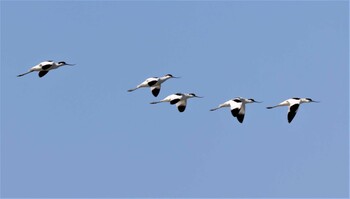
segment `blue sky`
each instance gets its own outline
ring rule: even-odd
[[[345,197],[349,197],[349,1],[143,1],[58,1],[54,2],[36,1],[1,1],[1,196],[22,198],[83,197],[111,198],[126,197],[195,197],[232,198]],[[210,108],[237,96],[252,98],[264,102],[260,104],[248,104],[244,123],[240,125],[227,109],[210,112]],[[183,114],[168,104],[149,105],[150,101],[155,101],[175,92],[193,92],[205,98],[190,99],[186,110]],[[265,108],[292,97],[308,97],[322,102],[318,104],[303,104],[292,123],[287,122],[287,107],[270,110]],[[125,92],[149,77],[163,75],[169,73],[182,78],[166,81],[157,99],[147,89],[141,89],[131,93]],[[49,59],[77,64],[52,71],[42,78],[33,73],[20,78],[15,77],[38,63]]]

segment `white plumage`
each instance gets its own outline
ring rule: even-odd
[[[154,102],[151,102],[151,104],[155,104],[165,102],[170,102],[171,106],[172,105],[176,104],[177,108],[178,108],[179,112],[184,112],[186,108],[187,104],[187,99],[195,97],[198,98],[203,98],[198,96],[197,96],[193,93],[188,93],[190,94],[184,93],[177,93],[168,96],[162,100]]]
[[[180,78],[178,77],[174,77],[174,76],[170,74],[167,74],[162,77],[152,77],[148,78],[134,88],[133,89],[129,89],[128,92],[131,92],[136,90],[140,88],[149,87],[150,87],[152,94],[156,97],[157,97],[159,93],[161,88],[161,84],[165,82],[167,80],[171,78]]]
[[[35,71],[37,71],[39,72],[38,75],[40,78],[44,76],[51,70],[56,69],[62,66],[67,65],[72,66],[76,64],[67,64],[67,63],[63,61],[57,62],[51,61],[53,60],[47,60],[49,61],[44,61],[32,67],[28,72],[19,75],[16,77],[20,77]]]
[[[232,116],[237,118],[237,120],[241,123],[243,122],[245,114],[245,104],[250,103],[260,103],[251,98],[249,99],[239,97],[232,99],[221,104],[217,107],[212,109],[210,109],[210,111],[214,111],[221,108],[226,107],[230,107]]]
[[[292,98],[288,99],[275,106],[267,107],[267,109],[270,109],[282,106],[289,106],[289,108],[287,118],[289,123],[291,123],[291,122],[295,116],[297,112],[300,105],[300,104],[305,103],[315,102],[317,103],[319,101],[313,101],[312,99],[308,98]]]

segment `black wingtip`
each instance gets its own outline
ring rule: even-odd
[[[178,111],[180,112],[184,112],[186,108],[186,106],[178,106]]]
[[[40,71],[38,74],[38,75],[40,78],[46,75],[49,71]]]
[[[239,110],[237,107],[236,109],[232,109],[231,112],[231,113],[233,117],[237,117],[239,112]]]
[[[153,88],[155,89],[152,89],[152,93],[154,97],[157,97],[159,95],[160,91],[161,90],[157,88]]]

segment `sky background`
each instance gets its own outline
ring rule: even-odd
[[[54,2],[36,1],[1,1],[1,197],[35,198],[76,197],[114,198],[123,197],[206,197],[221,198],[326,197],[349,197],[349,1],[167,1],[58,1]],[[248,104],[243,125],[230,115],[229,108],[212,112],[208,110],[238,95],[264,102],[260,104]],[[266,106],[275,105],[290,97],[309,97],[322,103],[303,104],[291,125],[287,121],[287,107],[267,111]],[[176,108],[167,104],[149,105],[150,101],[157,101],[175,92],[194,92],[204,99],[190,99],[185,112],[179,113]],[[182,78],[165,81],[158,97],[154,98],[148,89],[140,89],[131,93],[125,92],[149,77],[160,76],[169,73]],[[77,64],[52,71],[42,78],[33,73],[20,78],[15,77],[45,59]]]

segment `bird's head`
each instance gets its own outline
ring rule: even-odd
[[[74,64],[69,64],[63,61],[58,62],[58,65],[61,66],[67,65],[72,66],[76,65]]]
[[[197,95],[193,93],[189,93],[188,96],[191,97],[202,98],[204,97],[197,96]]]
[[[254,100],[255,99],[250,98],[246,101],[248,101],[248,103],[262,103],[262,102]]]
[[[168,74],[164,75],[164,77],[169,78],[179,78],[181,77],[176,77],[171,74]]]
[[[319,103],[319,101],[315,101],[310,98],[305,98],[302,100],[306,103],[314,102],[315,103]]]

